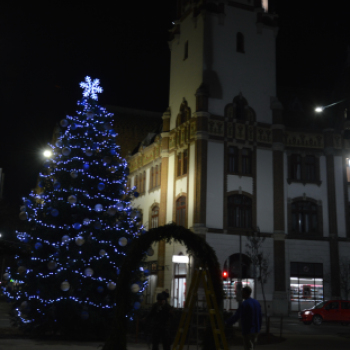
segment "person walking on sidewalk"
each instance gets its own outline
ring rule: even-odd
[[[260,303],[256,300],[250,297],[252,290],[249,286],[242,287],[242,297],[244,300],[239,307],[235,314],[225,321],[226,325],[231,325],[235,323],[240,319],[243,339],[244,350],[253,350],[256,343],[258,334],[261,330],[262,318],[261,308]]]
[[[152,350],[159,350],[159,342],[162,341],[163,346],[163,350],[170,350],[171,341],[170,332],[170,317],[172,313],[172,307],[166,302],[165,297],[163,293],[159,293],[157,296],[157,302],[153,304],[152,308],[150,313],[146,319],[148,321],[153,321],[152,328]]]

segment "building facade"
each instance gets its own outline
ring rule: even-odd
[[[169,107],[162,117],[163,121],[162,132],[152,138],[152,142],[139,148],[128,160],[130,169],[130,187],[136,186],[139,195],[133,205],[142,211],[144,227],[150,228],[175,222],[203,236],[215,250],[223,270],[228,271],[228,279],[224,282],[226,295],[225,308],[234,309],[237,305],[235,299],[242,282],[251,285],[258,300],[263,300],[262,288],[256,279],[256,268],[249,257],[247,245],[252,234],[262,238],[261,252],[268,260],[269,275],[264,288],[269,314],[284,314],[302,309],[324,299],[341,296],[341,263],[350,254],[349,191],[349,171],[350,143],[344,137],[344,129],[350,128],[345,119],[340,128],[311,131],[290,129],[286,126],[282,105],[276,97],[276,77],[275,44],[277,32],[276,17],[266,12],[267,2],[244,0],[224,0],[214,1],[195,0],[179,2],[179,20],[174,23],[170,42],[171,60]],[[161,243],[153,248],[154,254],[148,257],[151,272],[150,287],[146,298],[150,303],[157,292],[169,288],[171,304],[182,308],[186,295],[186,283],[189,283],[193,256],[185,263],[173,262],[173,256],[190,255],[182,245]]]

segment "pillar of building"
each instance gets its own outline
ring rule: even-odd
[[[207,163],[208,141],[208,119],[210,115],[208,112],[208,92],[205,86],[203,84],[196,90],[196,111],[193,116],[196,118],[197,122],[195,146],[195,179],[194,216],[192,230],[197,233],[205,235],[206,231],[206,212],[207,190]]]
[[[163,123],[163,131],[161,134],[162,139],[161,142],[161,184],[160,188],[161,194],[160,198],[159,215],[159,226],[164,226],[167,222],[166,214],[167,212],[167,204],[168,182],[169,160],[169,147],[170,125],[170,111],[169,109],[162,115]],[[156,294],[162,291],[164,287],[165,260],[165,240],[158,242],[158,266],[157,283]]]
[[[336,190],[335,185],[334,150],[333,138],[334,134],[334,129],[326,129],[324,132],[324,150],[326,158],[327,191],[328,205],[329,238],[330,258],[331,293],[331,298],[340,298],[341,294],[340,282],[339,263],[338,231],[337,222]]]
[[[273,241],[274,264],[273,268],[274,280],[273,313],[277,315],[288,315],[288,304],[286,282],[286,269],[285,246],[285,240],[286,236],[285,227],[285,209],[284,186],[285,177],[284,170],[284,133],[285,127],[283,123],[282,108],[281,104],[275,98],[271,102],[271,106],[273,113],[273,122],[272,126],[273,140],[272,148],[273,156],[273,223],[274,231],[273,235],[274,243]]]

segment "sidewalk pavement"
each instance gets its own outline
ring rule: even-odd
[[[350,347],[350,339],[334,336],[311,336],[289,335],[285,337],[286,340],[280,343],[262,345],[258,345],[256,349],[267,350],[308,350],[312,349],[323,350],[335,349],[340,350],[348,350]],[[46,349],[53,350],[91,350],[102,349],[104,343],[98,342],[89,343],[54,341],[23,339],[0,339],[0,350],[42,350]],[[127,350],[149,350],[150,348],[144,343],[129,343]],[[187,347],[187,344],[183,350],[200,350],[201,348],[194,345]],[[230,350],[243,350],[243,346],[241,345],[234,346],[230,345]],[[115,350],[119,350],[117,346]]]

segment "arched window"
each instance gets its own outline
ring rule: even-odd
[[[151,228],[157,228],[159,225],[159,208],[158,206],[154,206],[151,212]]]
[[[314,233],[318,232],[318,214],[317,206],[314,202],[303,200],[292,202],[291,206],[292,216],[292,231],[296,233]]]
[[[238,32],[236,36],[236,51],[239,52],[244,53],[244,37],[242,33],[240,32]]]
[[[250,197],[243,195],[239,194],[235,194],[228,197],[228,227],[237,228],[252,228],[252,201]]]
[[[183,226],[186,227],[186,198],[183,196],[176,201],[176,221],[177,225]]]

